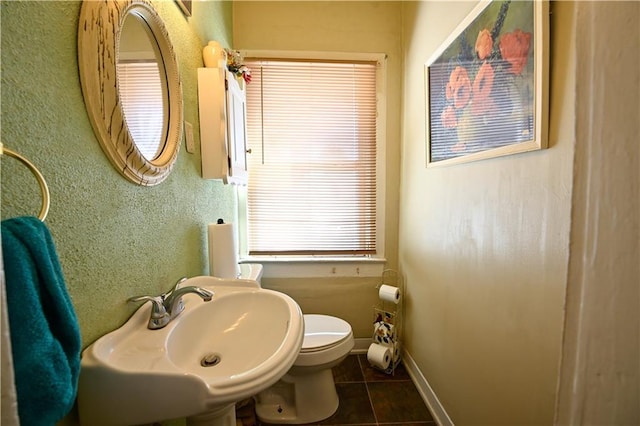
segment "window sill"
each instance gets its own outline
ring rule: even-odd
[[[326,278],[349,277],[381,277],[387,259],[381,258],[376,258],[306,257],[274,256],[253,256],[242,258],[239,263],[255,263],[262,264],[264,268],[263,277],[268,278]]]

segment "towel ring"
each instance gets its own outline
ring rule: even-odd
[[[4,148],[0,142],[0,155],[5,154],[18,160],[24,164],[33,173],[37,180],[42,194],[42,206],[38,216],[39,219],[44,222],[49,210],[50,202],[50,196],[47,184],[41,172],[31,162],[21,155],[7,148]]]

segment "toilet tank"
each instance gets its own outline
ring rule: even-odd
[[[240,264],[240,277],[238,278],[251,280],[255,281],[259,284],[261,284],[261,280],[263,273],[263,265],[257,264],[248,263],[246,264]]]

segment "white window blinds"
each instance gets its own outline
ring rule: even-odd
[[[120,61],[117,66],[119,90],[126,123],[137,148],[146,159],[153,160],[161,153],[164,147],[163,138],[166,131],[164,114],[163,87],[164,83],[161,78],[158,63],[154,61]]]
[[[249,255],[360,255],[375,254],[376,248],[376,62],[347,63],[334,61],[266,60],[248,59],[246,63],[252,71],[252,81],[247,86],[247,140],[252,153],[249,157],[249,180],[247,192],[247,243]]]

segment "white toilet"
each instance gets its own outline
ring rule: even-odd
[[[345,359],[354,346],[354,338],[350,324],[340,318],[324,315],[304,314],[305,334],[301,350],[294,364],[283,378],[271,387],[256,396],[256,414],[262,422],[274,424],[301,424],[318,422],[331,416],[336,412],[339,402],[331,369]],[[261,282],[261,265],[243,265],[242,276]]]

